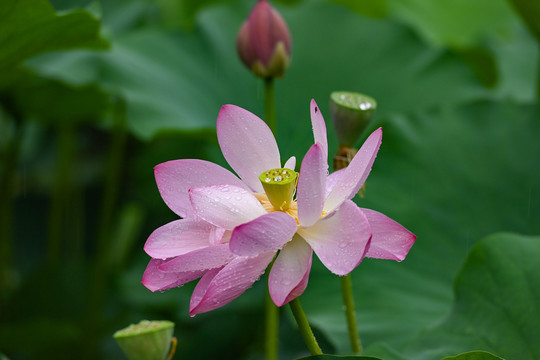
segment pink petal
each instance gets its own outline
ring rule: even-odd
[[[380,213],[373,210],[361,208],[361,210],[366,216],[371,228],[373,234],[369,249],[365,256],[371,258],[387,259],[400,261],[404,260],[410,249],[416,240],[416,236],[401,225],[395,221]]]
[[[196,286],[192,294],[190,302],[190,309],[195,309],[200,303],[206,293],[209,286],[214,278],[223,268],[216,268],[218,269],[213,269],[206,272],[199,281]],[[192,314],[190,310],[190,316],[194,316],[196,314]]]
[[[311,268],[312,256],[311,254],[309,265],[307,265],[307,269],[303,277],[296,287],[292,290],[291,291],[287,297],[282,303],[282,305],[284,305],[288,303],[303,294],[303,293],[307,287],[309,279],[310,272]]]
[[[202,276],[205,272],[199,271],[180,273],[165,273],[158,270],[159,265],[165,262],[164,260],[156,259],[151,259],[143,275],[142,284],[147,288],[152,291],[164,290],[183,285],[188,282],[192,281]]]
[[[334,213],[320,220],[314,225],[308,228],[300,228],[297,233],[305,239],[315,252],[321,261],[329,270],[338,275],[345,275],[349,273],[360,263],[368,249],[371,236],[371,231],[367,220],[365,216],[353,202],[349,200],[343,203],[339,209]]]
[[[156,229],[150,236],[146,242],[144,248],[147,254],[154,258],[160,258],[164,259],[173,257],[187,253],[194,250],[208,246],[210,237],[215,227],[207,222],[199,220],[182,219],[171,222]]]
[[[306,154],[302,162],[298,183],[297,193],[298,219],[301,226],[311,226],[320,218],[323,209],[326,185],[326,174],[327,166],[325,161],[322,147],[320,143],[315,143]]]
[[[209,238],[209,242],[211,245],[215,245],[220,243],[224,243],[226,241],[222,241],[228,236],[226,235],[227,231],[228,230],[218,227],[212,227]],[[229,237],[230,239],[230,234]]]
[[[250,112],[234,105],[224,105],[221,109],[217,121],[217,131],[218,141],[223,154],[228,163],[241,178],[256,192],[263,193],[263,188],[258,178],[264,171],[271,169],[280,167],[280,156],[276,141],[270,129],[265,122]]]
[[[185,218],[191,215],[192,211],[188,195],[188,191],[190,188],[207,186],[211,185],[228,184],[248,189],[244,183],[231,172],[213,163],[201,160],[185,159],[169,161],[158,165],[154,168],[155,179],[160,193],[164,201],[170,209],[180,216]]]
[[[296,158],[295,156],[291,156],[286,162],[283,167],[288,169],[295,170],[296,162]]]
[[[285,213],[279,211],[265,214],[247,223],[238,226],[233,230],[229,245],[232,252],[239,256],[255,256],[261,253],[271,251],[276,251],[282,248],[284,244],[291,240],[297,229],[297,223],[293,217]]]
[[[218,272],[212,271],[206,274],[201,280],[195,289],[192,298],[190,306],[190,315],[193,316],[200,313],[207,312],[225,305],[239,296],[252,286],[255,281],[262,275],[274,256],[276,252],[267,252],[254,257],[237,257]]]
[[[219,227],[230,230],[241,224],[248,222],[259,216],[267,213],[259,201],[254,197],[252,193],[236,186],[222,185],[212,186],[190,189],[189,193],[191,202],[195,213],[201,218]]]
[[[325,198],[327,198],[330,193],[335,186],[338,181],[343,174],[345,170],[345,168],[332,172],[326,179],[326,185]]]
[[[273,265],[269,277],[269,289],[270,295],[276,306],[282,306],[302,294],[307,285],[312,262],[312,248],[300,236],[296,235],[291,242],[287,243],[280,252]]]
[[[324,158],[325,163],[327,163],[328,153],[327,133],[326,128],[325,122],[321,112],[314,99],[312,99],[310,108],[312,126],[314,137],[314,143],[320,143],[322,147]]]
[[[382,128],[379,128],[370,135],[356,155],[340,177],[325,202],[324,209],[326,213],[330,213],[341,205],[344,201],[352,198],[357,193],[364,183],[370,172],[382,140]]]
[[[221,267],[230,262],[234,257],[232,253],[230,252],[228,244],[219,244],[192,251],[183,255],[178,256],[158,266],[158,270],[166,273],[177,272],[202,271]]]

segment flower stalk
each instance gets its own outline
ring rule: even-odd
[[[290,307],[297,323],[301,334],[304,341],[308,349],[312,355],[321,355],[322,351],[318,344],[304,312],[300,302],[298,298],[296,298],[290,302]]]
[[[355,142],[365,129],[371,120],[377,107],[376,101],[372,98],[362,94],[344,91],[336,91],[331,94],[330,99],[330,109],[334,126],[339,142],[339,148],[337,153],[334,158],[334,171],[346,168],[351,162],[357,153],[357,149],[353,147]],[[340,278],[344,308],[351,347],[354,354],[361,354],[362,350],[362,344],[358,332],[351,277],[350,273]],[[363,197],[365,190],[365,183],[360,190],[359,195]]]
[[[277,125],[275,109],[275,101],[274,82],[274,78],[270,77],[264,79],[264,86],[265,92],[264,90],[265,112],[265,119],[267,124],[270,128],[275,137],[277,134]]]
[[[352,290],[352,283],[350,274],[340,277],[341,283],[341,287],[345,313],[346,317],[348,331],[351,347],[355,354],[361,354],[363,350],[361,340],[358,334],[357,326],[357,322],[355,309],[354,298]]]
[[[12,204],[15,197],[16,189],[16,171],[22,140],[21,118],[14,126],[13,136],[7,140],[6,144],[0,143],[4,147],[0,149],[1,159],[0,170],[0,240],[0,273],[0,288],[4,289],[0,295],[0,305],[3,305],[3,301],[7,299],[7,289],[12,289],[11,269],[13,265],[13,217]],[[8,126],[3,124],[0,120],[0,133],[4,134],[8,134]]]
[[[352,286],[351,273],[341,277],[340,278],[342,295],[347,326],[351,348],[354,354],[362,354],[362,343],[358,332],[354,296]],[[338,153],[334,158],[334,170],[336,171],[347,167],[356,154],[357,150],[347,146],[340,145]]]
[[[278,357],[279,315],[279,309],[272,300],[268,288],[266,292],[265,303],[265,355],[267,360],[276,360]]]
[[[114,126],[112,130],[112,138],[109,151],[108,163],[106,165],[106,176],[104,186],[104,193],[101,208],[101,216],[97,232],[97,240],[96,259],[93,271],[93,276],[94,280],[92,284],[88,311],[87,309],[86,326],[89,334],[96,334],[100,326],[99,319],[99,315],[104,305],[105,294],[107,290],[108,283],[107,276],[110,270],[110,263],[107,256],[108,240],[112,232],[112,226],[121,182],[122,166],[125,153],[125,147],[127,139],[126,120],[126,105],[124,99],[117,99],[114,105]],[[95,351],[91,344],[98,342],[96,338],[90,335],[88,341],[89,352]]]
[[[61,126],[58,130],[58,146],[57,150],[58,156],[58,161],[56,165],[55,178],[52,197],[52,203],[50,212],[49,237],[47,252],[47,258],[49,262],[54,265],[58,265],[60,261],[62,250],[62,237],[63,231],[68,222],[69,210],[69,204],[71,195],[71,175],[74,158],[73,156],[75,148],[75,129],[69,124]]]
[[[279,342],[278,344],[279,334],[279,309],[273,302],[268,290],[267,289],[265,299],[265,352],[266,360],[276,360],[278,357]],[[275,137],[277,130],[277,124],[275,110],[274,77],[269,77],[264,79],[264,95],[265,117],[266,122]],[[267,270],[271,269],[271,264]]]

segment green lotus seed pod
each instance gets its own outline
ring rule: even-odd
[[[353,147],[356,142],[371,120],[375,112],[377,105],[376,101],[371,97],[358,93],[343,91],[336,91],[331,94],[330,99],[330,111],[337,137],[340,145],[344,146]]]
[[[296,187],[298,175],[294,170],[283,168],[278,168],[265,171],[258,177],[261,182],[270,202],[276,210],[283,211],[288,209],[292,202]]]
[[[153,321],[143,320],[138,324],[133,324],[116,332],[113,336],[129,360],[162,360],[166,359],[168,354],[174,329],[174,323],[167,321]]]

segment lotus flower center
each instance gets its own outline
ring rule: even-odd
[[[267,212],[272,213],[270,212],[281,211],[288,214],[294,218],[297,223],[298,225],[299,223],[297,209],[297,201],[293,200],[289,207],[285,210],[276,210],[268,198],[267,194],[265,193],[254,193],[254,195],[259,201]]]
[[[269,170],[263,172],[259,177],[265,191],[266,198],[272,205],[275,211],[286,211],[294,203],[293,198],[295,194],[298,177],[298,173],[293,170],[284,168],[277,168]]]

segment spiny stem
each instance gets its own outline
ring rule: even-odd
[[[310,326],[298,298],[296,298],[289,303],[291,309],[299,328],[300,332],[307,347],[311,354],[312,355],[321,355],[322,351],[319,346]]]
[[[356,316],[352,286],[351,278],[350,274],[340,277],[341,281],[341,286],[345,313],[346,317],[349,336],[351,347],[355,354],[362,354],[362,344],[358,334]]]
[[[270,78],[264,79],[265,89],[265,120],[267,124],[270,128],[275,136],[277,135],[277,125],[275,107],[274,81],[274,80],[271,76]]]

